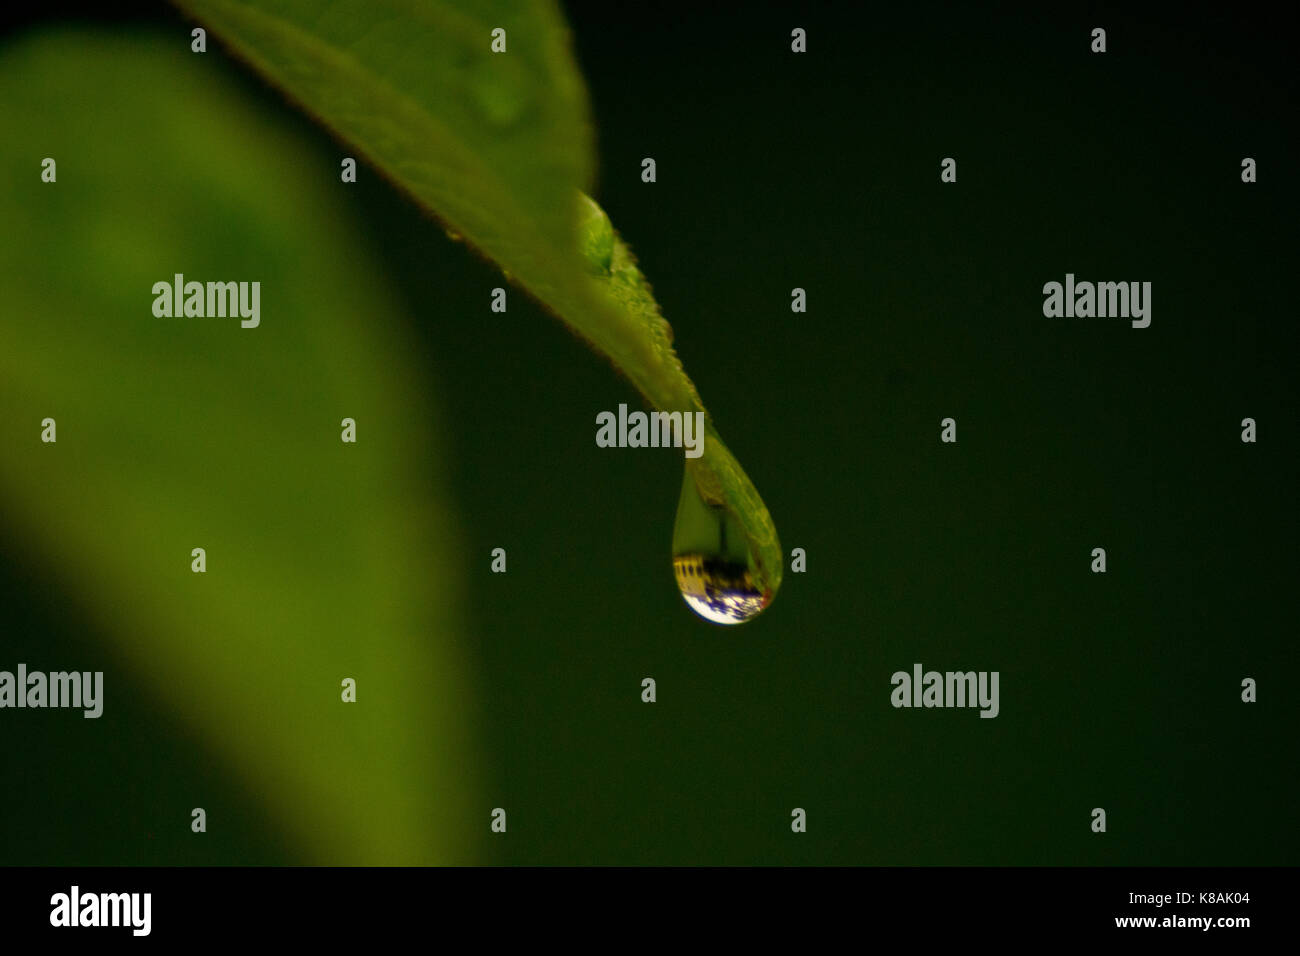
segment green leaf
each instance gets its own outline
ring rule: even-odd
[[[406,333],[412,321],[339,210],[337,188],[301,172],[320,160],[319,150],[286,133],[174,37],[62,34],[11,41],[0,64],[0,102],[8,140],[26,147],[1,151],[0,294],[7,310],[0,326],[0,501],[21,553],[45,567],[91,613],[122,665],[177,714],[176,734],[196,733],[312,861],[339,864],[459,862],[468,859],[467,828],[446,823],[476,817],[474,752],[467,726],[471,700],[457,643],[460,556],[433,449],[439,436]],[[152,287],[177,273],[198,281],[261,281],[261,325],[245,330],[238,318],[156,317]],[[105,673],[104,734],[115,737],[114,702],[127,686],[120,669]],[[57,159],[57,183],[40,182],[41,157]],[[191,550],[206,549],[207,573],[191,572]],[[357,422],[357,444],[340,441],[345,416]],[[357,703],[341,702],[341,681],[357,680]],[[41,421],[57,422],[57,443],[41,443]],[[170,825],[186,827],[195,795]]]
[[[229,43],[234,51],[337,133],[415,199],[498,264],[519,284],[620,368],[653,406],[665,411],[705,411],[672,346],[672,333],[631,253],[587,196],[592,175],[592,136],[584,87],[570,52],[566,27],[556,5],[548,0],[341,0],[323,8],[312,0],[174,0]],[[750,539],[751,567],[760,583],[774,594],[781,580],[782,557],[770,515],[744,472],[711,428],[704,456],[690,466],[704,495],[736,514]],[[493,30],[505,29],[506,52],[492,52]]]

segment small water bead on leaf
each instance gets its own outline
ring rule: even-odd
[[[614,248],[614,233],[610,219],[601,207],[585,194],[579,192],[579,204],[578,227],[579,245],[583,258],[584,266],[591,275],[610,275]]]
[[[755,557],[750,553],[747,537],[741,524],[725,505],[713,505],[705,501],[689,467],[685,473],[673,535],[673,569],[683,600],[700,616],[714,623],[731,625],[749,621],[769,605],[774,593],[765,586],[755,566]]]

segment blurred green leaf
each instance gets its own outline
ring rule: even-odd
[[[570,52],[564,18],[551,0],[339,0],[324,7],[312,0],[174,0],[231,44],[233,50],[346,140],[415,199],[496,262],[517,282],[618,366],[653,406],[668,411],[705,411],[672,346],[672,333],[631,253],[588,196],[594,162],[586,93]],[[736,514],[750,541],[751,570],[764,588],[775,593],[781,581],[781,551],[770,515],[744,471],[711,428],[704,457],[691,463],[691,471],[705,499]],[[492,52],[493,30],[505,30],[505,52]]]
[[[11,148],[2,151],[0,285],[5,318],[0,323],[0,490],[8,524],[23,536],[5,544],[46,564],[97,620],[118,654],[178,715],[177,733],[196,728],[315,863],[463,862],[476,776],[468,734],[470,699],[456,638],[459,555],[432,449],[438,442],[430,399],[412,366],[408,319],[339,208],[337,175],[304,176],[322,157],[263,113],[174,37],[111,37],[67,32],[11,42],[0,66],[0,103]],[[154,317],[152,285],[177,273],[197,281],[261,281],[261,326],[241,329],[238,318]],[[121,679],[108,672],[103,726],[110,735]],[[40,162],[47,155],[58,162],[55,184],[40,182]],[[40,443],[40,421],[57,419],[57,444]],[[191,573],[191,548],[206,548],[207,573]],[[339,440],[344,417],[357,420],[357,444]],[[357,703],[339,700],[344,677],[357,680]],[[175,827],[188,826],[189,805],[176,808]]]

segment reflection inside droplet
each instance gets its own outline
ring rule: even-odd
[[[769,597],[757,588],[746,565],[700,554],[675,555],[673,562],[677,583],[683,597],[694,611],[711,622],[730,625],[744,622],[761,612],[769,602]]]
[[[714,623],[732,625],[752,619],[770,603],[772,595],[757,583],[748,549],[748,542],[739,521],[724,507],[704,501],[688,466],[684,477],[673,537],[673,568],[679,590],[687,604],[702,617]]]

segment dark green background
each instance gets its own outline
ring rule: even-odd
[[[453,477],[470,587],[465,599],[485,749],[481,860],[494,863],[1267,864],[1296,863],[1296,621],[1295,82],[1278,25],[1185,13],[1179,23],[1079,10],[1025,17],[915,6],[900,12],[566,3],[597,126],[600,178],[595,194],[639,256],[706,405],[773,512],[785,549],[806,548],[808,573],[788,574],[775,604],[751,625],[726,630],[695,619],[675,592],[668,550],[682,463],[672,452],[597,449],[595,413],[640,400],[607,364],[516,291],[504,316],[486,310],[501,275],[363,167],[358,185],[337,192],[410,301],[450,438],[435,454]],[[3,722],[2,863],[294,863],[300,858],[263,815],[256,790],[235,789],[202,740],[185,738],[146,695],[114,691],[120,735],[109,750],[78,720]],[[0,551],[4,661],[42,654],[103,668],[94,625],[43,569],[9,546]],[[890,708],[890,675],[912,666],[1001,671],[1001,714]],[[1041,286],[1069,272],[1081,279],[1152,281],[1152,326],[1140,331],[1121,319],[1044,319]],[[250,76],[247,92],[318,142],[323,161],[303,175],[336,178],[339,146]],[[166,8],[140,7],[111,28],[189,27]],[[220,825],[197,843],[183,825],[196,794]],[[508,809],[509,834],[488,833],[489,808]],[[488,574],[490,549],[508,549],[509,573]],[[809,53],[789,53],[791,27],[808,29]],[[1091,27],[1108,29],[1109,53],[1089,53]],[[1241,157],[1259,160],[1259,183],[1240,183]],[[958,184],[938,182],[943,156],[958,159]],[[958,444],[939,443],[939,420],[957,419]],[[1107,548],[1108,574],[1090,574],[1090,550]],[[213,43],[210,68],[244,73]],[[807,809],[808,833],[790,833],[790,808]],[[1260,423],[1257,445],[1238,440],[1245,416]],[[1259,681],[1259,703],[1239,701],[1244,676]],[[1090,809],[1107,808],[1108,833],[1090,832]],[[792,287],[808,290],[808,313],[790,313]],[[640,182],[641,157],[657,159],[658,183]],[[657,679],[658,703],[640,703],[642,677]]]

